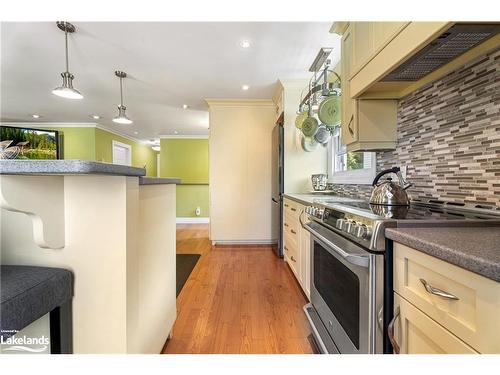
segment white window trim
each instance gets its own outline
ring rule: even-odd
[[[132,165],[131,159],[132,161],[132,149],[131,145],[114,140],[112,140],[112,155],[113,165],[115,162],[115,147],[113,146],[117,146],[122,147],[128,149],[128,153],[127,154],[128,156],[127,165],[130,166]]]
[[[371,168],[356,170],[335,172],[334,169],[334,138],[332,137],[327,147],[327,161],[328,183],[339,184],[348,184],[371,185],[376,175],[376,159],[375,155],[371,159]]]

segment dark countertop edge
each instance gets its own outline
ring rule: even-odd
[[[495,281],[500,282],[500,264],[488,261],[487,259],[479,257],[475,255],[462,253],[447,247],[422,238],[417,237],[413,234],[405,233],[403,229],[411,229],[409,228],[387,228],[384,235],[389,239],[407,246],[411,248],[447,262],[454,265],[487,278]],[[412,229],[427,229],[424,227],[420,228],[410,228]],[[446,231],[446,227],[442,227],[442,230]]]
[[[181,179],[179,178],[164,178],[152,177],[148,177],[144,176],[146,177],[140,177],[139,180],[139,185],[148,185],[169,184],[173,184],[180,185],[181,183]]]
[[[66,160],[62,159],[60,160],[0,160],[0,174],[3,175],[82,175],[96,174],[101,175],[126,176],[139,177],[147,175],[145,168],[141,168],[94,161],[80,160]]]

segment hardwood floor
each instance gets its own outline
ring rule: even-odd
[[[276,353],[314,353],[309,340],[310,328],[301,307],[306,303],[306,299],[288,266],[274,255],[270,247],[265,246],[257,247],[240,246],[236,247],[212,247],[208,237],[208,225],[190,225],[178,225],[177,238],[177,253],[201,253],[201,257],[177,299],[178,316],[173,329],[173,338],[167,341],[162,353],[253,353],[257,354]]]

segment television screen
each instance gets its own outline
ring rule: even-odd
[[[59,131],[37,129],[5,126],[1,126],[0,137],[0,159],[56,159],[60,158],[59,147]]]

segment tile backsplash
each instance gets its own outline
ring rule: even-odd
[[[408,191],[412,198],[431,199],[464,203],[500,206],[500,48],[475,59],[462,67],[406,96],[398,102],[397,146],[395,150],[377,153],[377,171],[400,165],[407,165],[407,178],[413,185]],[[368,196],[371,188],[367,186],[339,185],[334,188],[344,193]]]

